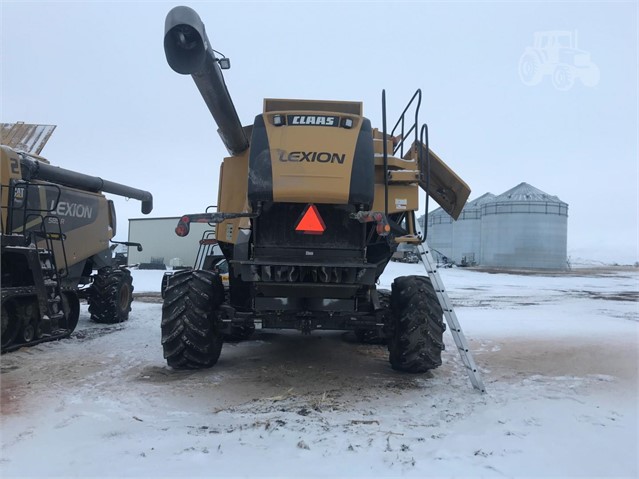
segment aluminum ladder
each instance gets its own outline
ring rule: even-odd
[[[475,363],[467,341],[459,323],[451,301],[444,287],[429,248],[425,240],[417,247],[420,254],[420,258],[430,278],[443,311],[445,318],[455,342],[468,375],[473,387],[483,393],[485,392],[485,387],[478,369]]]

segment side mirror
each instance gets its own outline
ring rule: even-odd
[[[226,70],[230,69],[230,59],[225,57],[226,58],[222,58],[218,59],[218,61],[219,65],[222,70]]]

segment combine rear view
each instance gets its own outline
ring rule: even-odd
[[[442,308],[430,279],[424,275],[395,278],[391,291],[376,289],[377,281],[400,244],[420,245],[423,240],[416,228],[419,188],[427,191],[454,219],[459,215],[470,193],[469,187],[428,148],[427,128],[417,123],[422,93],[417,91],[393,128],[387,132],[384,93],[382,97],[382,128],[373,128],[360,102],[281,99],[264,99],[263,110],[249,127],[242,127],[223,79],[221,67],[228,67],[228,59],[216,57],[199,16],[188,7],[175,7],[166,18],[164,45],[167,61],[176,72],[192,76],[219,128],[220,136],[230,155],[221,164],[217,211],[182,216],[175,232],[187,235],[191,221],[216,224],[216,238],[229,266],[229,290],[227,295],[217,272],[205,269],[177,272],[167,280],[162,319],[162,342],[165,360],[174,368],[205,368],[216,364],[225,337],[249,337],[257,320],[265,328],[297,329],[308,334],[315,330],[351,330],[363,341],[386,340],[391,365],[395,370],[419,373],[440,366],[444,327]]]

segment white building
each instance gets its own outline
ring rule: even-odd
[[[191,223],[189,236],[181,237],[174,232],[180,217],[163,217],[159,218],[137,218],[129,220],[129,230],[128,241],[142,244],[143,251],[139,252],[136,247],[128,247],[128,265],[143,263],[161,262],[168,266],[193,266],[199,247],[199,241],[207,231],[213,231],[214,227],[207,224]]]

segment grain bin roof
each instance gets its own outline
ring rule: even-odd
[[[534,187],[527,183],[523,182],[511,189],[493,198],[493,201],[501,203],[506,202],[536,202],[555,203],[566,204],[556,196],[548,194]]]
[[[485,203],[493,201],[495,197],[495,195],[489,192],[471,201],[466,204],[465,209],[469,209],[476,208],[480,206]]]

